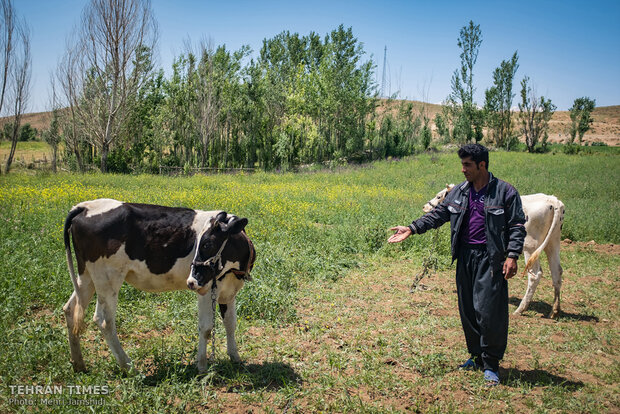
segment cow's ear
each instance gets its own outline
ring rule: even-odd
[[[225,212],[220,212],[214,217],[210,219],[211,225],[214,230],[226,230],[226,223],[227,213]]]
[[[226,223],[227,214],[224,210],[216,215],[215,220],[222,223]]]
[[[230,222],[226,228],[226,232],[230,235],[236,234],[242,231],[248,223],[248,219],[246,218],[242,218],[234,217]]]

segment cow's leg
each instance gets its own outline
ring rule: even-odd
[[[539,260],[537,260],[528,271],[528,284],[527,289],[523,298],[520,304],[514,313],[515,315],[519,315],[526,310],[529,306],[533,297],[535,291],[541,279],[542,273]],[[529,258],[529,254],[525,254],[524,257],[526,263]]]
[[[95,290],[91,279],[89,275],[86,273],[77,277],[78,291],[73,292],[69,300],[63,307],[67,326],[69,343],[70,347],[71,359],[74,371],[78,372],[82,372],[86,370],[82,355],[80,343],[80,335],[84,325],[83,323],[86,309],[92,298]]]
[[[236,303],[234,298],[229,304],[220,304],[220,310],[225,328],[227,340],[227,352],[232,361],[236,362],[240,362],[241,360],[239,355],[235,338],[235,334],[237,321],[236,308]]]
[[[214,325],[214,318],[213,305],[210,292],[205,295],[198,295],[199,321],[199,338],[198,351],[196,361],[197,368],[199,372],[204,372],[207,367],[207,350],[206,352],[207,343],[211,337],[212,330]]]
[[[554,289],[554,301],[552,310],[549,317],[554,319],[558,317],[560,312],[560,294],[562,283],[562,278],[563,270],[560,263],[560,248],[559,237],[557,243],[550,243],[545,250],[547,255]]]
[[[133,369],[131,360],[126,354],[123,349],[118,338],[116,327],[115,319],[118,301],[118,294],[123,280],[109,277],[105,280],[96,285],[97,295],[97,303],[94,318],[93,318],[99,327],[111,351],[115,357],[120,367],[124,371],[132,371]]]

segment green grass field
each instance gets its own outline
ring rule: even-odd
[[[520,317],[511,317],[509,348],[500,373],[503,383],[494,390],[486,390],[480,377],[453,369],[466,357],[453,286],[454,266],[450,266],[447,225],[440,230],[437,251],[440,267],[437,274],[423,281],[427,289],[409,293],[409,285],[429,252],[433,233],[414,237],[398,245],[387,245],[388,227],[407,223],[421,215],[421,206],[446,184],[462,182],[458,157],[454,154],[428,154],[404,160],[302,174],[258,174],[181,177],[59,174],[12,174],[0,177],[0,411],[30,412],[33,407],[13,403],[10,385],[108,386],[109,392],[93,410],[105,412],[247,412],[617,412],[620,408],[619,310],[620,256],[612,244],[620,243],[620,156],[604,151],[571,156],[560,154],[491,153],[490,171],[515,185],[522,195],[538,192],[557,195],[567,207],[563,235],[575,243],[563,244],[563,313],[557,322],[544,318],[554,297],[546,269],[530,310]],[[239,328],[236,335],[244,365],[233,365],[226,359],[222,328],[218,321],[217,360],[206,375],[198,375],[192,363],[198,341],[196,295],[188,291],[152,295],[126,286],[121,290],[117,320],[121,343],[142,374],[128,377],[120,373],[92,319],[94,302],[90,305],[82,345],[88,373],[72,373],[62,307],[73,291],[64,256],[62,228],[67,211],[77,202],[100,197],[203,209],[223,209],[249,219],[248,232],[258,251],[252,281],[238,295]],[[526,281],[517,277],[510,285],[512,312],[526,289]],[[43,406],[39,401],[35,410],[73,413],[75,406]],[[84,395],[71,396],[65,391],[62,398],[85,399]]]

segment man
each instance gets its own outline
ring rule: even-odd
[[[507,280],[517,273],[517,259],[522,251],[526,233],[524,225],[525,219],[519,194],[513,186],[493,176],[488,170],[489,163],[488,150],[478,143],[462,146],[458,151],[466,181],[456,186],[433,211],[412,222],[409,226],[398,226],[390,229],[395,232],[387,241],[393,243],[400,242],[413,234],[421,234],[432,228],[438,228],[449,220],[451,224],[451,247],[453,261],[457,260],[456,279],[459,311],[468,349],[471,356],[460,368],[484,370],[484,377],[490,387],[499,384],[499,362],[503,357],[507,345],[508,323],[508,295]]]

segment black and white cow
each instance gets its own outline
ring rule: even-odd
[[[72,362],[75,371],[85,371],[80,344],[80,334],[84,324],[84,312],[96,291],[97,295],[96,311],[93,318],[99,327],[109,347],[123,370],[132,370],[132,362],[122,348],[117,335],[115,320],[119,290],[124,281],[141,290],[152,292],[190,289],[198,292],[199,318],[199,343],[196,361],[199,370],[203,371],[207,364],[206,346],[214,323],[213,301],[210,293],[214,280],[216,297],[224,322],[227,339],[227,353],[233,361],[240,361],[235,339],[236,319],[235,296],[247,280],[255,258],[255,250],[244,229],[249,220],[219,211],[206,211],[142,204],[125,203],[110,199],[99,199],[80,203],[71,209],[65,221],[64,236],[68,267],[75,290],[63,308],[66,317]],[[71,249],[71,237],[73,241],[79,276],[76,277]]]

